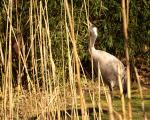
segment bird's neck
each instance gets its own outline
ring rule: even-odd
[[[89,46],[90,49],[95,48],[94,46],[96,39],[96,37],[90,37],[90,41]]]
[[[95,44],[96,38],[94,38],[90,37],[89,52],[92,53],[94,53],[92,52],[96,50],[94,44]]]

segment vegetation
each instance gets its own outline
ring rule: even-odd
[[[106,1],[98,0],[93,1],[91,0],[68,0],[66,3],[66,0],[28,0],[24,1],[10,0],[7,1],[3,0],[0,3],[0,74],[0,118],[3,119],[79,119],[107,119],[111,114],[111,107],[112,105],[114,115],[121,119],[124,118],[121,106],[122,104],[120,98],[116,98],[113,100],[113,104],[109,104],[110,101],[108,92],[99,79],[95,86],[91,81],[91,66],[90,57],[88,51],[89,33],[88,35],[87,18],[98,28],[98,33],[99,33],[95,48],[104,50],[118,57],[123,61],[125,57],[123,25],[122,12],[121,1],[115,0]],[[141,70],[142,69],[146,70],[146,74],[143,75],[147,77],[148,85],[145,87],[143,81],[141,81],[143,88],[149,87],[150,69],[149,70],[150,52],[150,1],[146,0],[138,1],[134,0],[130,1],[128,33],[129,39],[129,54],[132,65],[137,67],[140,76]],[[132,105],[133,119],[139,119],[146,118],[150,112],[149,107],[149,90],[145,90],[143,99],[138,93],[137,89],[131,91],[133,96],[131,101]],[[140,103],[143,105],[142,99],[145,101],[145,108],[143,112],[141,109]],[[139,59],[145,60],[139,64]],[[92,108],[92,114],[89,113],[90,108]],[[130,71],[134,74],[134,69]],[[78,73],[79,66],[80,64],[80,70]],[[83,117],[83,113],[85,113],[85,117]],[[137,75],[137,78],[142,78]],[[147,66],[143,68],[144,64]],[[114,96],[121,96],[117,94]],[[140,91],[139,85],[137,85]],[[126,97],[125,101],[128,101]]]

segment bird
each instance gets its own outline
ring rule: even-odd
[[[104,84],[108,85],[110,92],[111,96],[113,96],[112,94],[114,86],[115,87],[119,87],[119,83],[118,78],[119,75],[122,83],[123,93],[124,97],[125,96],[127,92],[127,82],[126,71],[126,67],[124,65],[118,58],[111,54],[105,51],[101,50],[97,50],[94,45],[98,35],[97,28],[92,23],[89,27],[90,40],[89,45],[89,52],[91,56],[91,60],[93,61],[94,73],[96,73],[97,76],[98,74],[99,69],[104,83]],[[119,70],[118,68],[119,65]]]

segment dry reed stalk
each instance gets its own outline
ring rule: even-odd
[[[63,99],[64,99],[64,112],[65,114],[64,114],[64,119],[66,120],[67,116],[66,114],[67,112],[66,112],[66,107],[67,106],[66,103],[67,103],[67,100],[66,100],[66,80],[65,80],[65,62],[64,62],[64,41],[63,41],[63,27],[61,23],[62,59],[63,61],[62,62],[63,64],[62,64],[62,69],[63,69],[63,90],[64,91],[63,94],[64,94]],[[63,5],[61,5],[61,20],[63,18]],[[65,13],[65,21],[66,21],[66,13]],[[67,31],[66,31],[66,34],[68,36]],[[63,0],[61,2],[63,4]],[[67,37],[67,40],[68,40],[68,37]],[[68,52],[70,51],[68,50]],[[68,56],[69,56],[69,53]],[[66,27],[68,27],[66,26]],[[67,29],[66,29],[67,30]],[[68,44],[67,44],[68,45]]]
[[[101,74],[101,72],[98,66],[98,77],[99,91],[99,96],[98,100],[99,114],[99,120],[103,119],[101,117],[102,112],[101,103],[101,86],[100,88],[101,84],[101,81],[100,81],[102,77]],[[98,61],[98,65],[99,67],[99,63]]]
[[[18,59],[18,63],[17,63],[19,67],[18,68],[18,73],[16,81],[17,79],[17,97],[19,97],[22,93],[22,86],[21,82],[22,84],[21,79],[22,72],[23,70],[22,71],[21,59],[20,54],[21,56],[22,43],[23,45],[22,35],[18,37],[18,36],[17,34],[15,37],[15,40],[17,44],[18,49],[18,53],[17,57]],[[17,20],[16,21],[17,30],[16,30],[18,35],[18,32],[20,35],[21,33],[21,28],[20,23],[21,19],[19,19],[18,8],[17,2],[15,2],[16,17]],[[16,112],[17,119],[19,119],[19,106],[16,106],[17,111]]]
[[[40,4],[40,16],[38,17],[39,19],[39,31],[42,31],[39,34],[39,41],[40,45],[39,45],[41,49],[40,52],[41,50],[41,62],[43,74],[42,73],[43,84],[44,84],[42,88],[43,88],[44,92],[49,92],[50,95],[54,96],[52,91],[53,91],[57,88],[59,92],[60,90],[59,85],[59,81],[56,78],[56,71],[55,64],[53,59],[52,52],[51,42],[52,42],[50,34],[49,23],[48,10],[47,5],[47,1],[45,1],[45,5],[44,9],[41,1]],[[60,99],[58,94],[57,93],[56,97],[58,104],[52,108],[47,108],[46,111],[47,112],[51,111],[52,115],[52,117],[54,120],[56,115],[57,116],[59,120],[60,118],[60,101],[59,103]],[[50,61],[52,72],[52,78],[50,74],[51,73],[47,74],[47,71],[49,71],[47,66],[49,59]],[[53,83],[51,81],[52,79],[54,84],[52,84]],[[45,25],[42,25],[43,23],[44,22]],[[47,80],[49,81],[48,83],[46,82]],[[42,20],[43,18],[45,20],[43,21]],[[45,55],[48,54],[49,54],[49,56]],[[44,26],[45,26],[46,27],[45,29]],[[56,113],[54,112],[55,110],[56,112]],[[57,115],[55,114],[58,113]],[[47,44],[48,42],[48,46]]]
[[[2,65],[4,68],[4,54],[3,54],[1,42],[0,43],[0,53]]]
[[[43,82],[42,83],[43,87],[41,87],[45,90],[46,85],[44,84],[46,84],[45,81],[45,76],[44,63],[44,58],[43,54],[44,52],[43,51],[45,46],[43,46],[44,44],[42,43],[44,43],[42,31],[43,26],[42,25],[42,4],[40,0],[39,16],[39,21],[38,19],[39,23],[39,42],[40,52],[41,64],[41,68],[42,80]]]
[[[96,100],[95,95],[95,91],[93,91],[91,95],[90,93],[91,97],[90,95],[91,98],[93,111],[93,116],[94,118],[92,119],[96,120],[96,115],[97,117],[96,112],[95,108],[96,106],[95,98]]]
[[[114,116],[113,112],[114,112],[112,100],[110,93],[110,90],[109,93],[106,89],[106,86],[105,85],[101,74],[99,62],[98,65],[98,75],[99,73],[98,77],[99,75],[102,82],[103,89],[105,94],[106,100],[108,104],[109,115],[109,119],[112,120],[114,120]]]
[[[82,114],[82,119],[85,120],[86,120],[87,115],[86,111],[84,98],[81,85],[80,76],[80,68],[78,59],[78,55],[77,51],[75,38],[74,34],[74,30],[73,19],[71,16],[69,9],[68,2],[67,0],[64,0],[64,7],[67,13],[68,19],[69,17],[69,21],[71,36],[71,40],[73,47],[73,52],[75,59],[77,74],[77,82],[80,94],[80,102]]]
[[[127,17],[128,13],[127,12],[129,9],[129,5],[128,5],[129,3],[130,2],[126,2],[129,0],[125,1],[127,0],[122,0],[122,10],[123,24],[123,29],[125,40],[124,39],[125,47],[126,60],[127,70],[127,84],[128,98],[128,107],[129,119],[132,120],[132,113],[131,98],[131,88],[130,73],[130,66],[129,57],[128,42],[128,26],[129,18]],[[126,6],[128,6],[128,7],[127,9]]]
[[[64,40],[63,40],[63,21],[60,27],[61,30],[61,50],[62,50],[62,78],[63,78],[63,85],[64,85],[64,88],[65,88],[66,84],[65,84],[66,82],[65,82],[65,61],[64,61],[64,54],[66,54],[64,53]],[[63,0],[61,1],[61,19],[63,19],[63,5],[62,4],[63,4]],[[65,89],[64,89],[64,94],[65,94]],[[66,17],[66,16],[65,16]],[[66,18],[65,18],[66,19]]]
[[[134,67],[134,72],[135,70],[136,78],[138,83],[139,93],[140,91],[141,103],[142,110],[143,112],[144,120],[148,120],[147,117],[145,110],[144,99],[143,95],[142,88],[139,77],[138,72],[136,67]]]
[[[96,115],[95,106],[96,108],[95,99],[95,92],[93,90],[91,98],[93,107],[94,115],[94,120],[96,119]],[[93,58],[91,56],[91,60],[92,74],[92,81],[94,84],[94,71],[93,62]]]
[[[30,75],[32,79],[33,85],[34,86],[35,86],[35,82],[36,82],[38,87],[36,89],[40,88],[39,87],[38,76],[38,69],[37,71],[38,64],[36,59],[39,59],[38,61],[40,61],[40,59],[37,57],[40,55],[37,55],[37,51],[40,50],[36,47],[39,45],[36,45],[36,40],[38,44],[39,40],[39,37],[36,37],[40,35],[38,34],[37,33],[38,30],[40,32],[42,30],[39,30],[39,26],[41,26],[39,24],[41,23],[39,19],[40,14],[41,15],[39,11],[40,10],[40,6],[39,9],[38,6],[36,2],[37,1],[31,0],[30,1],[29,16],[30,34],[29,39],[30,37],[29,41],[30,39],[30,43],[28,51],[29,52],[25,55],[27,59],[29,56],[29,54],[31,58],[29,58],[31,62],[30,63],[31,73]],[[32,89],[28,90],[31,92],[30,90]],[[38,9],[38,11],[36,10]]]
[[[42,31],[43,39],[42,37],[43,41],[43,52],[44,64],[44,68],[45,82],[46,91],[48,91],[50,85],[46,83],[48,82],[45,81],[47,81],[49,77],[47,73],[48,69],[48,66],[47,68],[49,59],[47,55],[48,54],[47,43],[48,43],[47,34],[45,34],[46,32],[45,33],[45,29],[42,25]],[[54,80],[56,80],[56,81],[56,86],[59,87],[59,82],[58,84],[59,80],[58,82],[56,79],[55,72],[56,71],[53,71]],[[44,14],[45,12],[41,1],[40,3],[42,7],[42,13],[40,13],[44,16],[42,17],[46,16]],[[56,70],[55,69],[55,64],[52,65],[54,65],[53,68],[54,66],[53,70]]]
[[[3,106],[4,114],[4,118],[7,119],[7,118],[12,119],[13,117],[13,101],[12,96],[13,98],[12,83],[12,48],[11,46],[12,42],[11,38],[12,34],[12,8],[13,6],[12,1],[9,1],[8,4],[8,8],[7,8],[4,0],[4,5],[8,16],[7,17],[7,29],[6,33],[7,37],[6,36],[6,41],[8,41],[8,54],[9,55],[5,54],[5,68],[4,81],[3,85],[4,84],[3,88],[4,94],[3,92],[4,96],[4,101]],[[7,103],[9,104],[8,108],[8,112],[7,109]]]
[[[88,81],[86,76],[85,73],[84,69],[81,62],[79,57],[78,56],[79,63],[84,76],[84,80],[87,82]]]
[[[46,10],[44,12],[46,13],[43,14],[45,27],[46,33],[45,32],[46,36],[43,38],[46,38],[48,43],[47,44],[48,50],[49,58],[46,59],[50,60],[50,62],[52,69],[52,79],[54,83],[54,87],[58,86],[57,85],[56,72],[55,62],[54,64],[54,62],[52,53],[51,40],[50,32],[49,23],[48,10],[47,6],[48,2],[47,4],[48,1],[45,0],[45,8],[42,10]]]
[[[121,114],[120,114],[116,111],[114,109],[113,113],[114,111],[114,116],[117,120],[122,120],[122,118]],[[116,118],[116,117],[117,117],[118,118]]]
[[[118,78],[120,91],[121,98],[122,108],[123,116],[123,120],[126,120],[127,119],[126,116],[125,104],[125,100],[123,92],[123,86],[120,76],[122,73],[121,72],[121,68],[119,63],[118,66]]]
[[[127,25],[127,29],[128,29],[129,19],[129,6],[130,0],[126,0],[126,19],[127,23],[126,21]]]
[[[4,119],[7,119],[7,98],[8,98],[7,94],[8,82],[6,77],[7,73],[6,74],[7,68],[6,69],[7,64],[7,60],[8,62],[7,58],[7,54],[6,54],[7,52],[8,54],[8,39],[7,41],[8,37],[9,33],[8,35],[9,21],[9,16],[8,17],[7,15],[7,21],[6,34],[5,41],[6,39],[6,53],[5,53],[4,58],[4,70],[5,74],[4,74],[2,82],[2,90],[3,88],[2,92],[3,90],[4,99],[2,105],[3,115]],[[6,7],[6,5],[5,1],[3,1],[4,3],[5,10],[7,14],[8,15],[10,14],[9,13],[9,8]]]
[[[67,22],[66,24],[66,31],[67,41],[68,55],[68,59],[69,73],[69,79],[71,91],[72,96],[73,94],[72,101],[72,109],[75,115],[77,113],[74,111],[74,107],[75,109],[76,107],[77,102],[75,96],[76,98],[76,94],[75,81],[74,82],[75,78],[74,79],[75,76],[73,72],[73,69],[71,61],[72,61],[71,57],[70,53],[71,55],[70,51],[69,38],[69,34],[68,36],[69,32],[68,34],[69,31],[67,26]]]
[[[32,58],[33,61],[33,58],[34,55],[33,54],[34,48],[32,47],[33,45],[33,19],[32,18],[33,14],[32,16],[33,6],[32,8],[33,4],[33,2],[34,1],[30,0],[30,8],[29,12],[30,24],[30,34],[31,46],[32,56],[31,54]],[[28,80],[27,78],[28,83],[28,87],[29,91],[31,91],[31,87],[29,83],[30,79],[29,81],[30,78],[28,74]],[[26,73],[28,71],[26,68]],[[31,95],[31,94],[30,93],[30,95]]]
[[[108,99],[108,103],[109,113],[109,119],[111,120],[115,120],[114,117],[113,110],[114,112],[113,107],[112,99],[110,93],[107,92]]]
[[[92,100],[92,105],[94,113],[93,114],[94,118],[93,119],[95,120],[96,118],[96,113],[95,106],[96,108],[95,97],[95,91],[93,91],[91,95],[90,93],[91,102]],[[92,74],[92,81],[94,84],[94,73],[93,60],[91,56],[91,60]]]
[[[72,98],[72,102],[71,107],[72,105],[72,111],[74,116],[70,116],[74,118],[71,119],[75,118],[73,119],[79,119],[78,113],[77,110],[77,97],[78,99],[76,92],[76,83],[75,78],[76,80],[75,69],[75,65],[73,64],[72,66],[72,62],[73,58],[71,57],[71,53],[69,41],[69,37],[71,37],[71,35],[70,35],[67,23],[68,22],[65,22],[66,29],[66,35],[67,41],[68,55],[68,60],[69,74],[69,79],[70,85],[69,83],[71,91],[71,95],[74,96]],[[66,21],[66,16],[67,17],[66,15],[66,11],[65,14],[65,21]],[[66,113],[65,116],[66,118]],[[65,95],[64,97],[66,97]],[[66,108],[65,109],[66,111]]]
[[[105,94],[106,100],[108,104],[109,115],[109,119],[112,120],[114,120],[114,117],[113,110],[114,112],[113,108],[112,97],[111,99],[110,90],[109,93],[106,89],[106,87],[103,80],[102,75],[101,77],[103,88]]]
[[[10,19],[9,18],[10,22],[9,20],[10,24],[9,28],[10,26],[9,31],[9,45],[8,60],[6,74],[6,80],[8,80],[8,88],[9,102],[9,119],[12,119],[13,117],[13,98],[12,83],[12,46],[11,48],[12,40],[11,41],[12,33],[12,28],[13,30],[12,25],[12,11],[13,5],[11,0],[10,0],[8,6],[9,6],[8,10],[9,8],[9,17]]]

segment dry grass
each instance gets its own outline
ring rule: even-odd
[[[51,95],[49,92],[43,91],[30,92],[26,90],[23,90],[18,93],[17,87],[13,92],[13,119],[50,119],[48,118],[54,119],[58,119],[58,112],[60,112],[60,118],[64,120],[66,115],[66,119],[75,118],[81,118],[82,115],[80,105],[80,94],[76,94],[76,98],[72,94],[70,90],[69,85],[66,85],[65,90],[67,91],[66,93],[66,97],[64,97],[64,88],[60,88],[60,89],[56,88]],[[99,112],[101,112],[101,119],[108,119],[109,115],[109,111],[107,102],[105,96],[105,94],[103,90],[104,89],[101,85],[101,98],[100,100],[101,106],[100,110],[98,105],[99,99],[99,87],[97,83],[90,82],[86,84],[84,83],[85,87],[83,87],[83,91],[85,98],[88,116],[89,118],[94,119],[95,115],[95,119],[99,119]],[[132,90],[132,99],[133,119],[143,119],[144,117],[143,111],[141,107],[141,100],[139,94],[138,89],[134,89],[136,90]],[[121,105],[121,101],[118,89],[114,94],[113,104],[114,112],[113,112],[115,119],[122,119],[122,114],[123,116]],[[144,93],[145,112],[147,116],[148,117],[149,117],[150,111],[149,106],[150,108],[149,95],[150,91],[147,89],[145,90],[144,91],[145,95]],[[4,114],[1,107],[0,118],[2,119],[4,118]],[[7,104],[6,106],[6,110],[9,114],[9,104]],[[3,95],[1,94],[0,98],[1,102],[0,105],[4,99]],[[93,95],[94,93],[94,98],[95,106],[93,106]],[[128,108],[127,104],[125,106],[126,110]],[[126,113],[126,116],[128,120],[128,113]],[[6,116],[6,119],[9,119],[9,116]],[[74,98],[75,100],[76,99],[76,103],[74,103]],[[127,97],[125,100],[126,102],[127,103]]]

